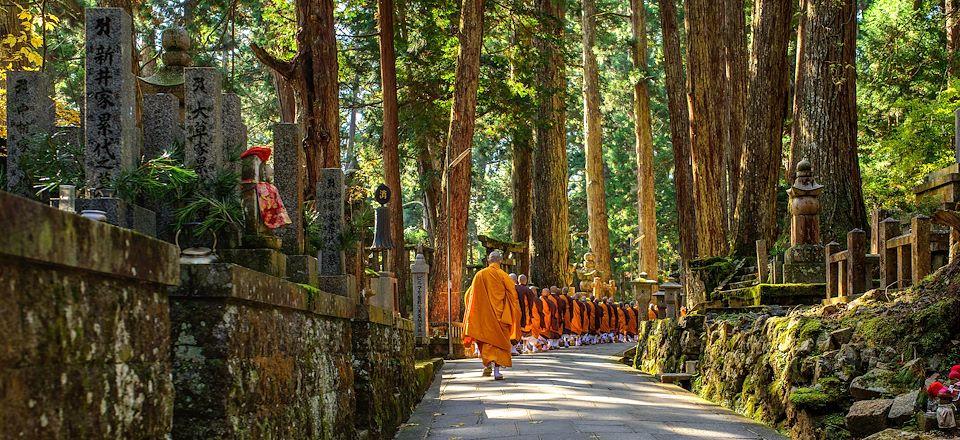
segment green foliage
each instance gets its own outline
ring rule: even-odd
[[[119,197],[129,202],[135,203],[144,200],[149,200],[157,202],[183,199],[195,189],[198,181],[196,172],[182,165],[181,161],[175,160],[171,152],[165,152],[160,156],[146,161],[134,170],[123,172],[114,183]]]
[[[215,233],[220,231],[231,230],[238,232],[242,230],[243,210],[238,197],[215,198],[204,195],[199,195],[192,198],[181,208],[176,211],[178,229],[191,222],[199,222],[198,226],[192,229],[194,236],[201,236],[209,232]]]
[[[822,419],[822,423],[824,434],[823,438],[833,440],[848,440],[852,438],[851,434],[846,428],[845,415],[840,413],[835,413],[827,416]]]
[[[80,188],[85,184],[85,173],[83,161],[83,147],[72,143],[64,142],[56,135],[44,134],[37,134],[29,139],[27,148],[20,158],[20,166],[24,174],[24,184],[28,184],[38,197],[43,193],[52,191],[62,184],[74,185]]]

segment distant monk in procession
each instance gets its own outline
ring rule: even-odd
[[[503,376],[500,372],[500,367],[512,367],[511,349],[513,340],[519,340],[520,307],[514,281],[501,268],[502,256],[499,251],[493,251],[487,258],[488,266],[477,273],[465,295],[468,299],[465,317],[465,328],[464,345],[469,347],[476,343],[479,350],[479,355],[484,365],[483,376],[493,375],[495,380],[503,380]]]

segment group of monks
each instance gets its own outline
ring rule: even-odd
[[[464,346],[474,346],[483,364],[483,376],[493,376],[495,380],[503,380],[499,367],[512,367],[512,354],[552,350],[574,346],[616,342],[631,342],[636,340],[640,311],[635,304],[617,304],[610,298],[604,299],[582,293],[577,294],[573,288],[544,288],[538,293],[536,287],[529,286],[525,275],[515,276],[506,274],[501,268],[502,256],[497,250],[488,255],[488,266],[477,273],[465,294]]]
[[[583,293],[576,293],[572,287],[559,288],[556,286],[540,289],[528,285],[528,281],[525,275],[518,276],[511,274],[520,309],[520,339],[516,340],[513,349],[514,354],[544,351],[575,346],[617,342],[635,342],[641,312],[635,304],[615,303],[612,298],[601,298]]]

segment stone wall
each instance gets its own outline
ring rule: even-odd
[[[413,369],[413,334],[409,321],[394,322],[392,316],[376,308],[358,307],[347,297],[334,295],[226,263],[184,267],[181,286],[171,293],[171,307],[174,381],[177,390],[173,436],[179,439],[235,438],[332,439],[389,438],[419,397]]]
[[[902,426],[922,418],[925,400],[921,390],[925,379],[935,373],[943,375],[950,366],[960,361],[954,342],[960,338],[960,266],[954,264],[917,289],[881,297],[876,293],[868,294],[845,306],[831,305],[789,309],[773,306],[746,313],[717,314],[641,323],[641,338],[634,363],[635,367],[652,374],[682,371],[685,360],[699,360],[699,370],[692,383],[693,390],[703,397],[787,432],[795,439],[840,439],[861,438],[888,427]]]
[[[354,388],[356,392],[356,411],[355,422],[358,439],[392,439],[398,428],[410,415],[425,389],[421,391],[415,368],[414,343],[412,336],[413,326],[412,321],[394,317],[385,310],[370,306],[361,306],[353,323],[354,377]]]
[[[164,438],[170,430],[173,412],[173,389],[169,359],[168,286],[179,283],[178,252],[174,246],[108,224],[95,222],[0,191],[0,298],[0,404],[0,438],[76,439],[83,438]]]

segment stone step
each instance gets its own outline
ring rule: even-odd
[[[676,383],[684,381],[689,381],[693,376],[692,374],[682,373],[663,373],[658,375],[658,378],[661,383]]]
[[[758,284],[755,278],[749,281],[741,281],[728,284],[726,291],[727,290],[734,290],[752,287]]]

